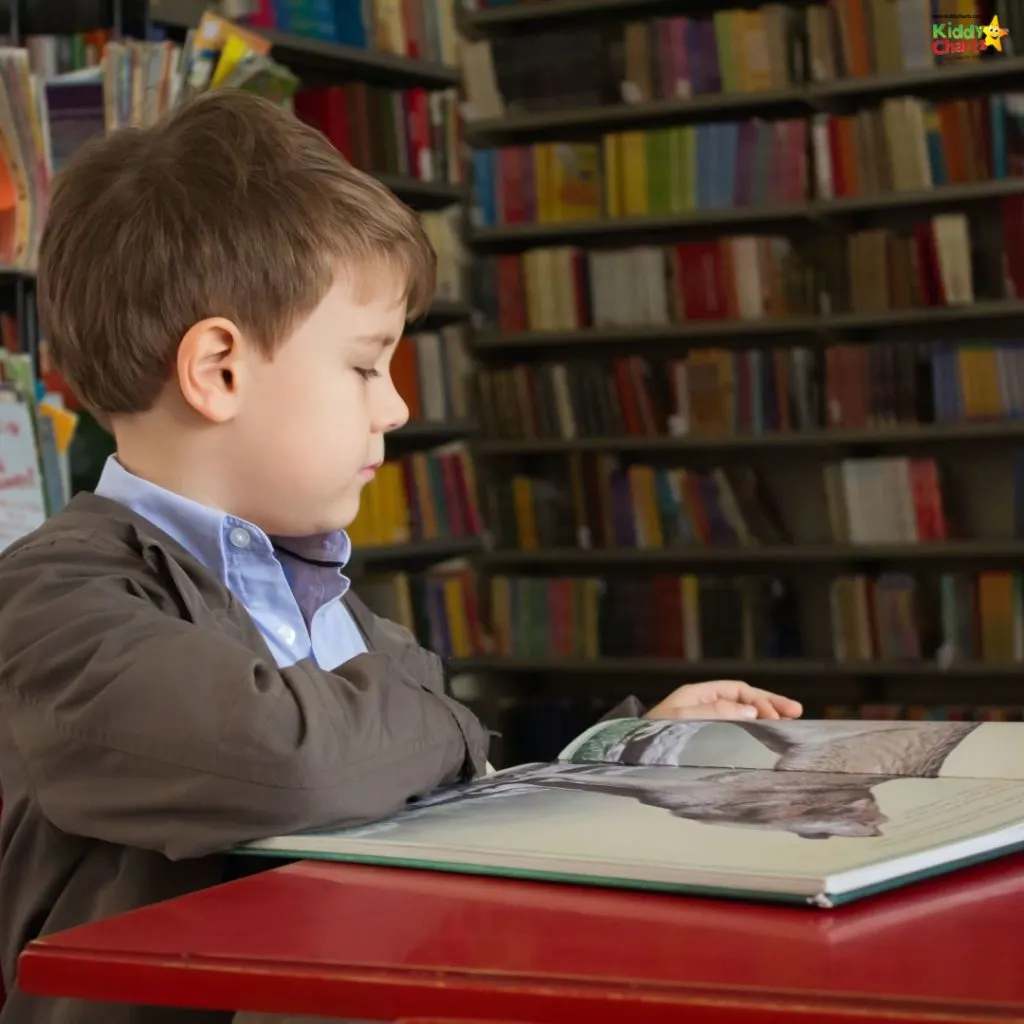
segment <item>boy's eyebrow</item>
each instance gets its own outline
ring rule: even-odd
[[[392,334],[385,332],[381,332],[376,334],[363,335],[357,336],[352,340],[356,343],[361,344],[373,344],[386,348],[396,343],[398,339]]]

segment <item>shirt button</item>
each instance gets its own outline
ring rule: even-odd
[[[294,629],[287,625],[283,625],[277,628],[277,633],[286,645],[292,645],[296,638],[296,633]]]
[[[252,538],[248,531],[240,527],[236,527],[231,530],[229,534],[230,543],[237,548],[246,548],[250,546]]]

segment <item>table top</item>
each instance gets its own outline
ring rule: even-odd
[[[1018,855],[833,910],[770,906],[366,866],[300,862],[36,941],[22,954],[20,983],[27,992],[143,1003],[394,1020],[403,1017],[450,1017],[555,1024],[578,1020],[648,1024],[680,1020],[680,1010],[700,1008],[701,1024],[744,1022],[933,1021],[1024,1020],[1024,972],[1020,968],[1020,942],[1024,919],[1024,855]]]

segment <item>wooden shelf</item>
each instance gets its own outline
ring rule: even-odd
[[[514,251],[536,246],[566,245],[608,241],[623,244],[630,240],[655,241],[687,232],[706,233],[712,228],[724,232],[785,230],[839,218],[918,209],[937,210],[1024,193],[1024,177],[963,185],[949,185],[937,188],[785,204],[737,206],[720,209],[695,210],[665,215],[652,215],[543,223],[525,223],[473,228],[468,235],[467,243],[476,248]]]
[[[648,215],[573,221],[510,224],[471,228],[467,234],[467,243],[473,248],[518,250],[531,247],[606,241],[623,243],[630,239],[661,240],[677,236],[684,231],[706,231],[710,229],[723,229],[737,232],[757,228],[766,233],[773,229],[779,230],[811,220],[811,203],[800,202],[691,211],[668,215]]]
[[[568,548],[492,550],[481,555],[478,564],[492,571],[527,569],[564,573],[569,570],[628,569],[645,570],[656,569],[675,570],[711,566],[735,572],[761,572],[766,567],[812,567],[828,573],[847,565],[873,562],[946,564],[970,562],[972,569],[983,563],[1003,566],[1024,561],[1024,541],[961,541],[894,544],[795,544],[771,546],[725,547],[670,547],[654,549],[590,549]]]
[[[977,183],[948,185],[925,189],[889,192],[881,195],[845,197],[825,200],[814,200],[809,203],[809,216],[813,219],[844,217],[857,214],[885,212],[923,207],[934,209],[959,206],[964,203],[997,199],[1024,193],[1024,177],[990,180]]]
[[[397,55],[336,44],[309,37],[260,29],[259,34],[270,41],[274,58],[305,75],[314,74],[337,81],[358,80],[370,84],[396,88],[420,87],[438,89],[456,86],[460,80],[460,70],[433,62],[417,60]],[[185,30],[195,27],[208,3],[191,0],[150,0],[149,19],[152,23],[174,29]]]
[[[440,327],[444,325],[468,321],[472,315],[472,309],[468,303],[449,299],[440,298],[434,300],[427,314],[421,320],[407,325],[407,330],[412,332]]]
[[[1024,664],[989,664],[977,662],[961,662],[946,667],[930,662],[839,662],[810,659],[791,659],[744,661],[722,660],[689,661],[665,658],[555,658],[523,659],[499,656],[482,656],[477,658],[453,660],[450,664],[451,674],[502,673],[519,675],[570,674],[581,676],[623,677],[624,682],[638,676],[666,676],[679,682],[697,679],[781,680],[886,679],[896,680],[991,679],[1024,679]],[[967,703],[973,694],[965,690],[963,700]]]
[[[988,59],[945,64],[932,69],[856,78],[849,77],[821,83],[812,83],[803,87],[813,110],[825,109],[838,99],[880,99],[886,96],[948,94],[960,92],[965,84],[979,84],[995,90],[1002,85],[1013,86],[1024,72],[1024,56],[994,55]]]
[[[477,553],[481,549],[482,539],[478,537],[450,538],[413,542],[406,544],[371,547],[364,546],[355,548],[350,565],[360,570],[382,570],[406,568],[411,566],[422,567],[448,559],[462,557]]]
[[[618,104],[527,113],[513,113],[504,118],[467,122],[463,130],[467,142],[474,147],[518,145],[534,141],[590,138],[609,132],[657,127],[718,119],[727,120],[740,116],[796,117],[806,115],[809,108],[806,89],[797,87],[786,90],[756,93],[705,94],[686,99],[665,99],[633,104]]]
[[[700,94],[692,97],[661,99],[633,104],[625,103],[534,112],[514,112],[503,118],[468,122],[464,129],[468,144],[479,147],[522,144],[533,141],[586,138],[608,132],[744,117],[807,117],[837,106],[847,107],[854,101],[874,102],[892,95],[926,95],[962,92],[964,86],[976,84],[991,88],[1012,84],[1024,76],[1024,58],[1014,57],[938,67],[932,70],[797,85],[783,90]]]
[[[555,348],[611,347],[616,345],[645,346],[714,339],[718,345],[733,343],[747,349],[753,336],[770,344],[773,337],[789,339],[805,344],[816,339],[828,342],[834,334],[962,323],[1024,318],[1024,300],[1000,300],[961,306],[929,307],[864,314],[800,315],[746,319],[688,321],[668,324],[578,328],[573,330],[511,332],[479,331],[471,343],[475,354],[516,350],[531,350]]]
[[[1024,438],[1024,421],[994,421],[980,423],[928,424],[858,430],[823,430],[783,432],[755,435],[742,434],[714,436],[659,437],[628,436],[614,437],[584,437],[572,439],[481,439],[473,442],[474,452],[479,455],[506,456],[561,454],[576,452],[640,452],[644,453],[695,452],[743,452],[773,449],[783,451],[806,449],[840,450],[854,448],[882,448],[928,444],[994,442],[1020,443]]]
[[[441,442],[469,437],[475,433],[477,429],[476,424],[469,421],[450,420],[448,421],[414,421],[388,435],[388,444],[393,441]]]
[[[472,36],[502,34],[509,31],[540,31],[578,21],[588,23],[599,17],[606,19],[638,19],[659,14],[678,13],[678,0],[545,0],[537,3],[513,3],[470,11],[459,12],[459,29]]]
[[[400,199],[408,205],[418,210],[436,210],[467,201],[467,193],[464,185],[425,181],[407,176],[380,172],[372,172],[374,177],[388,188]]]

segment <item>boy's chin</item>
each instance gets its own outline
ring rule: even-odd
[[[330,507],[316,510],[308,508],[300,510],[300,517],[289,516],[286,530],[274,530],[276,536],[307,537],[325,535],[348,529],[356,518],[360,508],[359,495],[357,494],[336,503]]]

